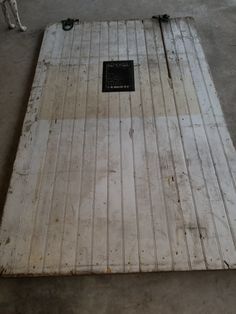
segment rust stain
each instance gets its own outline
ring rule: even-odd
[[[0,276],[1,276],[5,273],[8,271],[3,267],[5,266],[0,266]]]
[[[174,176],[171,176],[167,178],[169,186],[170,184],[171,186],[171,183],[175,182],[175,180]]]

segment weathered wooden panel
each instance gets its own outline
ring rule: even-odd
[[[171,19],[167,24],[156,19],[85,23],[77,23],[71,31],[64,32],[60,24],[51,25],[46,29],[13,172],[0,230],[0,271],[3,276],[131,272],[236,268],[236,153],[231,140],[203,51],[192,18]],[[102,78],[103,62],[113,60],[134,60],[135,92],[102,93]]]

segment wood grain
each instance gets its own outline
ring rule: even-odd
[[[70,32],[64,32],[60,24],[55,24],[48,27],[45,32],[11,180],[0,229],[0,272],[3,276],[76,274],[91,273],[115,273],[236,268],[236,152],[230,137],[199,38],[192,18],[180,18],[164,23],[155,19],[105,22],[78,22]],[[135,92],[102,93],[102,76],[103,62],[110,60],[134,60]]]

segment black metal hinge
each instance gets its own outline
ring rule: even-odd
[[[154,16],[152,18],[157,20],[159,24],[160,28],[161,35],[162,39],[163,46],[166,62],[167,70],[169,79],[172,79],[170,68],[169,64],[167,51],[165,41],[163,29],[163,23],[168,23],[170,20],[170,16],[166,14],[162,15]]]
[[[152,16],[153,19],[157,19],[161,22],[169,22],[170,18],[171,17],[167,14],[163,14],[165,15]]]
[[[63,30],[65,31],[69,31],[73,28],[74,24],[74,23],[79,22],[79,19],[73,19],[67,18],[69,19],[63,20],[61,21]]]

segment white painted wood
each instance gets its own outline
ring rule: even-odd
[[[209,199],[205,199],[205,195],[208,195],[208,191],[206,186],[206,182],[202,168],[200,156],[194,132],[193,122],[200,113],[196,94],[186,56],[183,42],[181,37],[181,33],[176,22],[172,19],[169,31],[174,39],[175,39],[167,52],[173,56],[172,67],[174,67],[172,73],[173,77],[175,74],[175,81],[179,77],[183,85],[182,88],[174,88],[176,97],[177,111],[180,110],[181,112],[178,116],[182,134],[184,141],[187,164],[191,182],[191,187],[195,204],[196,212],[198,223],[199,235],[202,242],[204,255],[207,264],[206,267],[210,269],[222,268],[222,259],[218,236],[216,231],[213,217],[211,204]],[[183,113],[181,109],[180,104],[184,104],[185,109]],[[179,92],[181,89],[184,93],[181,98]],[[178,63],[178,60],[183,61]],[[206,228],[207,230],[207,237],[206,234]]]
[[[0,243],[8,242],[12,244],[4,247],[0,246],[1,256],[0,260],[3,265],[7,263],[9,269],[13,269],[17,268],[18,272],[23,272],[27,270],[28,253],[24,246],[28,244],[28,238],[31,233],[32,221],[34,215],[35,203],[37,192],[37,183],[40,175],[36,172],[41,170],[40,153],[44,151],[40,149],[43,142],[44,137],[47,136],[48,122],[42,124],[43,128],[37,123],[40,109],[40,102],[47,73],[47,61],[51,58],[52,50],[55,44],[57,37],[57,25],[53,25],[48,29],[45,32],[37,67],[34,81],[24,122],[16,160],[14,164],[14,168],[5,207],[9,206],[9,210],[4,211],[1,223],[3,227],[5,223],[8,227],[6,228],[2,227],[0,232],[1,238]],[[39,146],[39,151],[32,156],[32,152],[35,144]],[[21,205],[21,211],[15,209],[15,204]],[[15,256],[11,257],[14,249]],[[38,134],[40,134],[37,142],[36,139]],[[37,163],[33,164],[36,157]],[[17,267],[13,265],[17,262]],[[22,234],[19,238],[18,233]],[[43,157],[41,153],[42,161]]]
[[[155,237],[153,227],[153,223],[151,214],[150,191],[150,186],[149,182],[147,164],[145,144],[145,135],[143,125],[142,102],[140,88],[140,74],[137,43],[136,21],[127,22],[128,42],[128,49],[129,59],[134,60],[135,86],[135,92],[131,93],[131,106],[132,128],[131,132],[133,144],[134,158],[134,171],[136,195],[137,217],[139,244],[139,255],[140,271],[153,271],[157,269],[157,265]]]
[[[192,184],[192,190],[196,206],[196,215],[197,213],[199,231],[203,246],[205,259],[207,264],[206,267],[211,269],[222,268],[222,259],[221,250],[219,246],[219,241],[212,212],[212,206],[209,199],[205,201],[205,195],[208,195],[207,183],[208,179],[204,177],[204,173],[202,169],[201,161],[197,143],[194,132],[195,128],[193,123],[200,114],[199,106],[190,71],[180,30],[175,20],[171,20],[171,32],[174,39],[172,47],[170,47],[169,54],[174,54],[174,61],[173,63],[177,72],[177,77],[180,77],[183,85],[183,89],[185,96],[181,97],[181,102],[185,103],[186,112],[184,112],[184,116],[179,115],[179,119],[181,127],[181,131],[185,140],[186,138],[186,157],[188,161],[188,166],[190,177]],[[202,124],[199,118],[200,126]],[[178,60],[183,61],[178,63]],[[207,230],[207,237],[206,234],[206,228]]]
[[[108,223],[107,219],[108,203],[108,129],[109,123],[108,119],[109,101],[109,94],[105,93],[102,93],[102,80],[103,62],[108,60],[108,22],[102,22],[101,25],[100,36],[99,59],[99,72],[98,95],[97,130],[96,151],[96,170],[94,204],[93,233],[92,263],[92,272],[106,272],[108,269],[108,256],[107,252],[108,248],[107,236],[108,232]]]
[[[123,227],[124,251],[124,270],[128,272],[134,272],[139,271],[139,254],[137,222],[136,205],[135,185],[134,174],[134,159],[132,143],[133,129],[130,107],[131,106],[130,101],[131,93],[120,93],[120,126],[121,148],[121,173],[122,187]],[[127,24],[124,20],[123,21],[118,22],[118,29],[119,57],[118,55],[119,60],[128,60],[128,47]]]
[[[28,271],[33,273],[36,272],[42,272],[44,266],[46,249],[50,227],[50,221],[54,195],[55,193],[55,185],[57,177],[57,167],[61,134],[61,118],[63,112],[66,88],[66,77],[68,69],[64,60],[70,57],[72,38],[71,34],[65,34],[59,26],[57,32],[59,37],[55,45],[51,60],[53,75],[48,82],[48,88],[51,89],[50,85],[53,85],[52,91],[53,95],[49,98],[51,102],[47,103],[47,98],[43,99],[40,118],[50,121],[50,128],[46,148],[46,153],[44,162],[39,190],[37,206],[37,211],[34,222],[34,229],[31,240],[29,259]]]
[[[90,49],[88,69],[87,101],[85,119],[85,126],[83,158],[82,181],[80,194],[79,217],[77,247],[76,270],[83,271],[88,271],[88,265],[91,269],[92,251],[92,231],[93,223],[95,179],[96,171],[96,150],[97,128],[97,117],[98,105],[97,101],[98,97],[98,80],[99,58],[100,30],[100,23],[91,23],[91,34]]]
[[[215,90],[206,60],[192,20],[187,17],[160,24],[156,19],[145,20],[77,23],[70,32],[64,32],[60,24],[49,26],[45,33],[18,150],[0,229],[0,272],[4,275],[38,275],[182,270],[235,268],[236,262],[235,244],[236,228],[236,155]],[[104,60],[134,60],[135,92],[102,93],[102,73]]]
[[[124,269],[124,250],[123,227],[123,210],[121,196],[122,183],[121,182],[121,154],[120,156],[121,148],[120,125],[120,100],[119,93],[114,92],[109,94],[109,101],[108,118],[109,122],[108,133],[108,215],[108,267],[108,271],[111,272],[117,271],[118,267],[123,273]],[[118,60],[119,47],[118,38],[118,22],[109,22],[108,44],[109,60]]]
[[[156,129],[153,107],[153,98],[150,81],[150,64],[147,55],[147,46],[151,42],[147,43],[147,37],[144,32],[143,23],[137,22],[136,23],[137,42],[138,54],[138,60],[140,72],[140,76],[141,86],[140,86],[142,106],[142,111],[144,127],[146,156],[149,180],[150,200],[152,222],[153,231],[155,239],[155,244],[157,269],[165,270],[171,268],[171,255],[169,243],[169,237],[165,211],[165,207],[160,167],[161,167],[159,158]]]
[[[80,58],[79,62],[78,77],[76,83],[75,99],[74,124],[73,137],[72,141],[71,162],[69,185],[69,189],[67,199],[67,204],[65,216],[65,220],[61,253],[61,271],[63,272],[71,271],[75,269],[77,254],[76,246],[77,246],[79,215],[80,201],[82,185],[82,172],[84,161],[84,155],[85,125],[85,120],[87,100],[87,91],[88,77],[89,73],[88,69],[90,50],[91,29],[90,24],[86,23],[79,26],[82,28],[81,41],[79,48]]]
[[[70,64],[68,77],[67,92],[66,96],[67,100],[66,107],[64,111],[65,120],[63,122],[65,136],[61,138],[61,146],[65,147],[64,157],[66,164],[65,180],[63,189],[65,194],[64,197],[65,199],[62,217],[56,217],[56,223],[61,229],[60,233],[61,241],[58,241],[57,261],[55,261],[58,265],[59,272],[64,272],[64,267],[68,268],[68,265],[74,265],[75,256],[71,251],[71,247],[73,247],[73,253],[76,241],[76,233],[75,229],[77,214],[77,210],[76,212],[79,197],[78,194],[78,187],[79,183],[75,184],[80,178],[80,173],[77,158],[80,157],[77,142],[77,138],[74,134],[80,131],[76,118],[77,108],[79,99],[78,94],[78,87],[79,75],[81,72],[81,57],[80,59],[84,27],[83,25],[76,25],[74,31],[74,36],[70,59]],[[78,136],[78,140],[81,140],[81,136]],[[67,153],[68,158],[65,157]],[[53,262],[51,259],[51,265]],[[75,168],[77,171],[74,172]],[[63,204],[61,199],[60,202]]]
[[[75,66],[77,56],[77,63],[79,60],[79,55],[77,49],[79,40],[80,43],[80,31],[75,27],[68,38],[68,46],[70,47],[68,57],[61,61],[64,67],[65,65],[65,72],[64,76],[65,80],[63,83],[64,87],[61,105],[62,107],[62,111],[60,111],[61,118],[58,118],[57,125],[59,137],[59,144],[56,162],[56,173],[54,181],[54,188],[50,208],[50,214],[47,231],[47,236],[45,250],[44,265],[43,265],[45,273],[55,271],[54,267],[57,265],[57,271],[59,271],[59,264],[61,252],[62,239],[65,221],[65,212],[67,204],[69,183],[70,168],[71,162],[72,135],[73,135],[74,120],[69,117],[73,117],[75,104],[72,97],[72,102],[71,100],[71,93],[74,93],[75,88],[74,79],[74,70],[78,70]]]
[[[149,49],[149,62],[151,62],[151,57],[153,55],[153,62],[150,73],[153,82],[158,82],[152,87],[153,93],[153,103],[154,107],[157,131],[158,144],[160,155],[162,174],[162,181],[164,189],[166,206],[167,219],[168,223],[174,270],[181,270],[189,267],[189,258],[185,232],[183,224],[183,217],[181,208],[177,182],[175,172],[175,168],[171,143],[171,138],[168,123],[168,115],[173,115],[171,108],[167,105],[172,102],[173,104],[173,97],[169,91],[169,86],[172,86],[167,72],[166,63],[160,28],[158,22],[151,22],[153,30],[147,31],[147,35],[151,36],[148,42],[154,42],[154,50],[151,56]]]
[[[192,36],[186,21],[181,21],[181,29],[189,64],[197,95],[201,114],[201,118],[194,122],[194,124],[202,126],[201,128],[198,128],[198,132],[201,132],[200,139],[203,145],[203,138],[205,143],[203,152],[209,155],[201,161],[206,163],[203,166],[203,170],[210,172],[211,170],[212,176],[207,175],[206,178],[208,185],[210,185],[210,199],[214,201],[212,207],[214,211],[215,222],[217,226],[217,233],[219,237],[224,265],[227,269],[228,265],[234,264],[235,248],[234,232],[235,226],[232,222],[232,215],[234,218],[235,206],[235,189],[231,180],[232,179],[228,169],[227,161],[224,154],[224,148],[222,144],[209,101],[209,97],[206,90],[205,83],[205,79],[199,66],[199,62],[198,55],[195,50],[194,39],[194,35]],[[221,110],[221,119],[223,119],[223,114]],[[229,184],[226,193],[226,187],[228,182]],[[191,35],[192,40],[188,40]],[[232,194],[228,198],[228,193]],[[208,152],[207,147],[209,147],[209,154]]]

